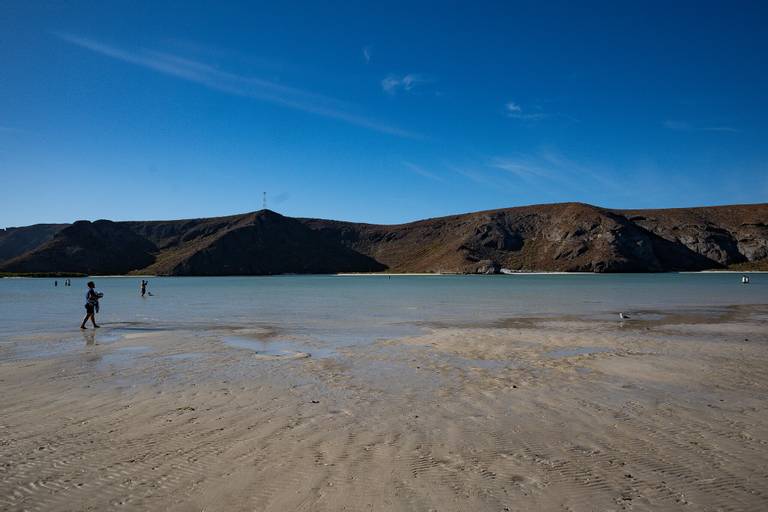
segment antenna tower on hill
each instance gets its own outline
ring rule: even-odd
[[[262,209],[267,209],[267,196],[266,192],[263,192],[263,198],[262,205]]]

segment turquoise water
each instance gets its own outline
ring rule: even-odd
[[[574,315],[613,318],[618,311],[665,310],[739,304],[768,304],[768,274],[751,274],[751,285],[741,285],[741,274],[706,273],[702,274],[656,274],[461,276],[314,276],[149,278],[149,289],[153,296],[139,297],[139,277],[94,277],[98,290],[104,293],[98,320],[105,325],[121,325],[127,330],[188,328],[273,327],[296,334],[305,334],[338,344],[351,343],[410,333],[426,323],[477,323],[517,317]],[[72,287],[53,286],[53,279],[0,279],[0,340],[37,333],[70,333],[76,331],[84,312],[85,279],[72,279]]]

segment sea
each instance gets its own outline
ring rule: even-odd
[[[742,284],[742,273],[702,273],[614,274],[525,274],[482,276],[478,275],[310,275],[227,277],[149,277],[148,295],[140,297],[140,277],[100,277],[71,279],[72,286],[64,286],[64,279],[42,278],[0,278],[0,342],[43,333],[61,333],[62,337],[77,332],[83,315],[87,280],[95,280],[97,290],[104,294],[97,319],[104,326],[130,326],[134,329],[197,329],[271,327],[289,333],[320,339],[331,345],[349,345],[416,333],[431,325],[485,325],[516,318],[572,318],[618,320],[619,311],[638,319],[668,312],[751,304],[768,304],[768,273],[750,273],[750,284]]]

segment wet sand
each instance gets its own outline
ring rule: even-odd
[[[425,324],[421,335],[340,349],[318,341],[283,336],[277,328],[156,329],[152,325],[116,324],[67,338],[36,336],[0,345],[0,510],[110,510],[235,511],[239,510],[578,511],[636,510],[757,511],[768,510],[768,306],[746,306],[685,311],[669,315],[646,310],[624,323],[608,318],[511,318],[487,325]]]

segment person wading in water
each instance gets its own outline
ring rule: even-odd
[[[103,297],[103,293],[96,292],[94,281],[90,281],[87,283],[88,289],[86,296],[86,300],[85,304],[86,314],[80,326],[81,329],[86,329],[86,322],[90,319],[95,329],[101,327],[96,323],[95,314],[98,310],[99,304],[99,299]]]

